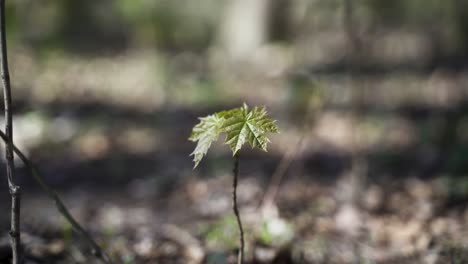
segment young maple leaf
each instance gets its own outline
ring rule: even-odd
[[[226,132],[226,136],[225,143],[229,145],[234,155],[239,151],[245,142],[248,142],[252,148],[257,147],[267,152],[267,144],[270,142],[266,135],[267,132],[279,133],[274,120],[267,118],[267,113],[264,107],[255,107],[249,111],[248,107],[245,103],[237,113],[226,119],[223,123],[221,128],[223,132]]]
[[[221,132],[221,127],[224,121],[224,118],[217,115],[218,114],[214,114],[205,117],[199,118],[200,122],[194,127],[190,136],[189,140],[197,142],[196,149],[189,155],[194,156],[193,160],[195,163],[194,168],[198,166],[198,165],[201,160],[206,154],[211,145],[212,142],[217,140],[220,132]]]
[[[220,112],[204,117],[200,118],[200,122],[193,129],[189,139],[197,143],[195,150],[190,154],[194,156],[195,167],[197,167],[202,158],[205,156],[213,141],[217,140],[220,133],[225,132],[226,136],[225,143],[229,145],[234,155],[236,155],[244,143],[248,142],[253,148],[257,147],[267,152],[267,145],[269,140],[265,134],[269,132],[278,133],[278,129],[274,120],[267,118],[267,113],[264,107],[254,107],[251,111],[245,103],[242,107]]]

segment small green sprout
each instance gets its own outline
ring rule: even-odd
[[[248,142],[252,148],[257,147],[264,151],[267,151],[267,144],[270,142],[266,135],[267,132],[278,133],[278,129],[275,123],[277,121],[268,118],[265,107],[255,107],[249,111],[248,106],[244,103],[242,107],[216,113],[200,118],[200,122],[193,128],[192,133],[189,138],[190,141],[198,142],[196,147],[190,156],[194,156],[195,168],[206,154],[212,142],[216,141],[221,133],[226,132],[225,144],[229,144],[234,156],[238,153],[244,143]]]
[[[201,118],[199,123],[195,125],[189,138],[192,141],[197,142],[195,149],[190,155],[194,157],[195,169],[202,159],[207,153],[212,143],[218,139],[220,133],[226,133],[225,144],[229,145],[234,157],[234,177],[232,194],[233,207],[240,233],[240,246],[238,258],[238,264],[244,264],[244,233],[237,205],[237,182],[239,171],[239,152],[243,145],[248,142],[252,148],[256,147],[266,152],[267,150],[267,145],[270,141],[267,137],[267,133],[279,133],[278,129],[276,125],[276,121],[268,118],[265,107],[255,107],[249,111],[248,106],[244,103],[242,107],[236,108],[230,110],[218,112]]]

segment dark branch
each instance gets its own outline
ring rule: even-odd
[[[9,188],[11,196],[11,227],[10,232],[12,251],[12,264],[19,264],[21,256],[20,247],[20,188],[14,182],[15,177],[14,174],[14,157],[12,144],[13,136],[13,129],[11,107],[11,89],[9,73],[7,51],[5,17],[5,0],[0,0],[0,30],[1,62],[1,73],[4,95],[4,99],[5,121],[6,119],[5,129],[7,137],[6,146],[7,175]]]
[[[54,202],[58,210],[66,220],[70,223],[72,227],[84,240],[91,248],[95,256],[100,259],[107,264],[111,264],[112,262],[109,257],[94,240],[91,236],[73,217],[59,197],[57,193],[46,184],[38,169],[13,143],[13,150],[27,168],[32,176],[36,180],[39,185],[45,192]],[[8,138],[4,132],[0,131],[0,137],[4,142],[8,142]]]

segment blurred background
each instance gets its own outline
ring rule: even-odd
[[[218,141],[195,171],[189,155],[196,145],[187,139],[199,116],[242,105],[265,105],[281,130],[280,134],[272,135],[268,153],[247,148],[242,151],[239,192],[240,209],[247,232],[247,263],[467,263],[468,179],[468,0],[177,0],[99,0],[7,0],[7,32],[14,107],[14,141],[39,167],[50,185],[58,191],[72,212],[119,263],[236,263],[237,229],[231,210],[232,159],[228,148]],[[27,263],[94,263],[87,247],[73,232],[17,159],[17,181],[23,190],[22,224]],[[0,260],[8,259],[9,196],[5,177],[0,187]],[[0,171],[5,175],[3,162]]]

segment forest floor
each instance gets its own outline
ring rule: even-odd
[[[357,263],[420,263],[464,263],[468,261],[466,220],[468,212],[464,203],[450,200],[438,180],[426,181],[415,178],[387,182],[386,186],[371,184],[362,194],[362,207],[355,211],[337,203],[336,185],[328,183],[317,183],[316,179],[288,178],[282,186],[273,207],[259,209],[263,189],[258,180],[253,176],[241,179],[239,187],[239,199],[247,240],[247,263]],[[236,263],[237,230],[230,206],[230,174],[205,180],[194,178],[179,184],[166,195],[158,198],[153,196],[154,183],[147,179],[133,181],[121,190],[94,190],[90,188],[74,188],[61,194],[75,217],[87,228],[112,257],[122,263]],[[52,202],[40,194],[25,193],[23,203],[23,240],[27,263],[94,263],[88,246],[77,236],[72,233],[70,226],[56,211]],[[9,256],[9,241],[5,232],[0,241],[0,255],[3,264]],[[359,226],[356,233],[350,232],[348,228],[355,225]],[[2,230],[7,230],[7,219],[2,220]]]

